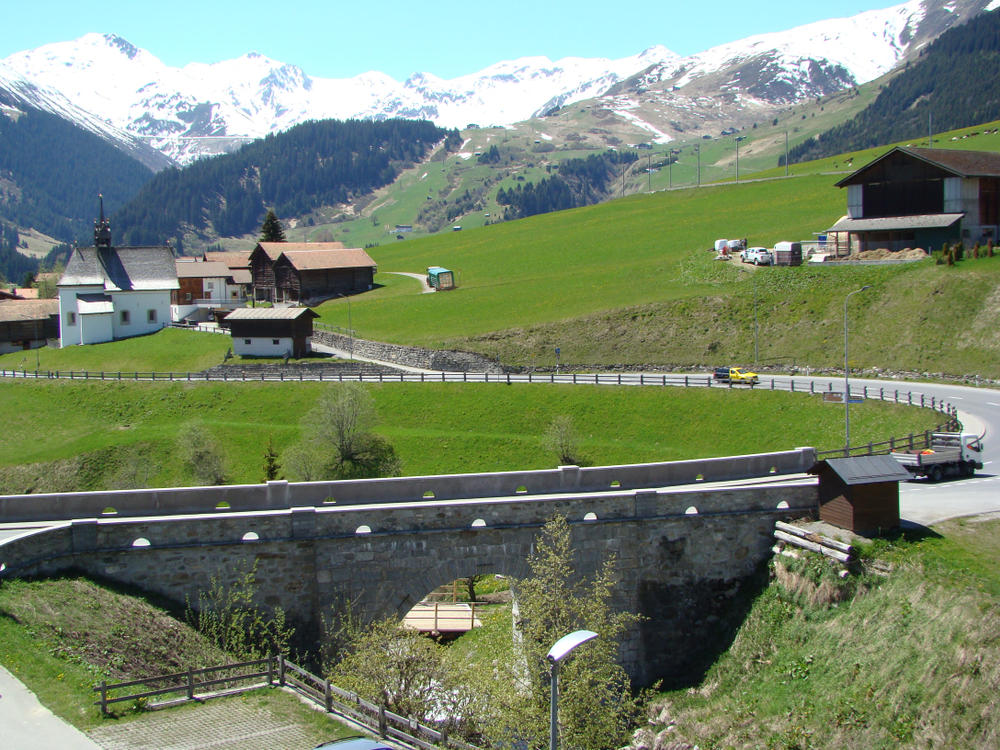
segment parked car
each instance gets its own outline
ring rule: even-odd
[[[736,384],[741,384],[756,385],[759,381],[759,377],[757,373],[744,371],[740,368],[736,367],[720,367],[714,369],[713,378],[717,381]]]
[[[372,740],[368,738],[360,736],[354,736],[318,745],[314,750],[397,750],[384,742]]]
[[[762,247],[751,247],[744,250],[740,253],[741,262],[746,263],[752,263],[755,265],[772,265],[773,261],[773,255],[769,249]]]

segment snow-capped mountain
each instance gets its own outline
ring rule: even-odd
[[[376,71],[347,79],[312,78],[302,69],[251,53],[235,60],[173,68],[114,34],[95,34],[11,55],[0,63],[0,87],[31,92],[34,105],[60,114],[91,129],[101,128],[112,138],[139,138],[182,163],[311,119],[340,118],[424,118],[446,127],[513,124],[576,101],[607,95],[617,98],[611,109],[667,139],[660,125],[634,113],[643,95],[650,91],[669,110],[697,108],[703,98],[710,109],[719,109],[719,94],[734,106],[761,107],[793,102],[867,82],[889,71],[907,55],[948,28],[995,4],[996,0],[911,0],[899,6],[731,42],[683,59],[660,45],[625,59],[567,58],[553,62],[542,56],[498,63],[474,74],[446,80],[421,72],[401,83]]]

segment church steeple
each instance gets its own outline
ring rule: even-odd
[[[94,238],[94,246],[99,249],[103,248],[110,249],[112,245],[111,240],[110,222],[105,218],[103,206],[103,195],[99,194],[100,206],[100,217],[98,221],[95,221]]]

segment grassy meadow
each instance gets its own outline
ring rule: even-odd
[[[833,449],[842,443],[843,411],[815,396],[761,390],[504,384],[368,384],[380,418],[376,431],[391,442],[400,456],[404,475],[553,468],[558,458],[544,449],[544,432],[557,416],[570,415],[578,435],[580,452],[589,465],[646,462],[787,449],[804,444]],[[136,383],[20,380],[0,382],[0,400],[19,418],[10,422],[0,439],[0,494],[194,484],[190,471],[179,458],[187,431],[197,425],[205,430],[223,452],[227,483],[262,482],[264,450],[269,440],[279,454],[299,440],[301,419],[331,383]],[[939,413],[872,401],[852,409],[852,435],[858,443],[922,431],[939,424]]]

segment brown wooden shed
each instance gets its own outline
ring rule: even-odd
[[[900,526],[898,482],[909,479],[911,475],[891,456],[881,455],[831,459],[818,462],[808,472],[819,476],[819,515],[821,520],[865,536],[871,536]]]

